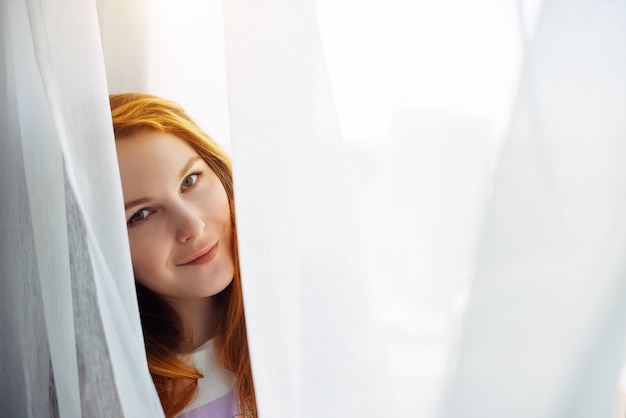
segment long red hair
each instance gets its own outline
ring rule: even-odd
[[[245,414],[251,413],[256,417],[257,413],[246,331],[239,265],[231,162],[229,157],[213,139],[201,130],[182,108],[175,103],[150,95],[138,93],[110,95],[110,100],[115,138],[121,138],[145,130],[151,130],[174,135],[188,143],[206,162],[219,178],[225,189],[229,201],[233,235],[234,277],[231,283],[225,290],[214,296],[217,315],[215,345],[218,360],[224,368],[234,373],[240,410]],[[176,309],[160,296],[136,281],[137,293],[149,369],[167,418],[173,417],[182,411],[192,400],[197,390],[197,379],[203,376],[192,365],[187,363],[182,355],[185,337],[183,321]]]

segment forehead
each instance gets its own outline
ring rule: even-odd
[[[190,159],[198,156],[194,149],[182,139],[170,134],[151,131],[147,131],[116,139],[116,147],[123,189],[125,197],[129,193],[143,193],[150,192],[142,189],[149,189],[163,182],[177,182],[181,170]]]

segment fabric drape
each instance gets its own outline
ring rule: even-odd
[[[526,53],[519,91],[494,183],[494,192],[485,226],[477,270],[464,321],[464,330],[458,351],[457,366],[446,399],[443,416],[572,417],[613,417],[618,382],[625,350],[626,292],[624,281],[626,178],[624,159],[626,148],[626,71],[626,6],[620,2],[566,1],[545,0]]]
[[[159,402],[147,371],[123,218],[121,189],[119,183],[95,3],[76,1],[46,2],[11,0],[2,3],[3,110],[2,115],[2,235],[2,384],[0,408],[5,416],[43,417],[48,416],[162,416]]]

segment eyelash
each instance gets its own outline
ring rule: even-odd
[[[127,223],[127,227],[131,227],[147,219],[154,211],[146,208],[142,208],[131,215]],[[190,186],[186,187],[182,186],[184,192],[185,191],[194,188],[198,183],[203,174],[202,170],[197,170],[190,173],[183,179],[183,183],[190,177],[194,175],[198,177],[194,183]],[[135,221],[132,220],[135,216],[144,211],[149,211],[150,213],[143,218]]]
[[[197,170],[195,171],[190,173],[183,179],[183,183],[190,177],[194,175],[198,176],[198,177],[194,183],[194,184],[185,188],[184,190],[188,190],[194,187],[198,184],[198,182],[202,176],[202,170]]]
[[[150,216],[153,211],[144,207],[136,212],[132,215],[131,216],[128,221],[127,224],[128,227],[131,227],[145,220]],[[142,219],[137,220],[133,221],[134,216],[144,211],[146,211],[151,212]]]

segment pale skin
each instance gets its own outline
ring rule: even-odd
[[[173,135],[150,131],[144,131],[133,135],[116,139],[116,145],[123,191],[132,263],[136,280],[163,297],[174,305],[181,315],[193,348],[200,346],[215,334],[213,296],[226,288],[232,281],[234,273],[231,218],[228,198],[221,181],[190,145]]]

